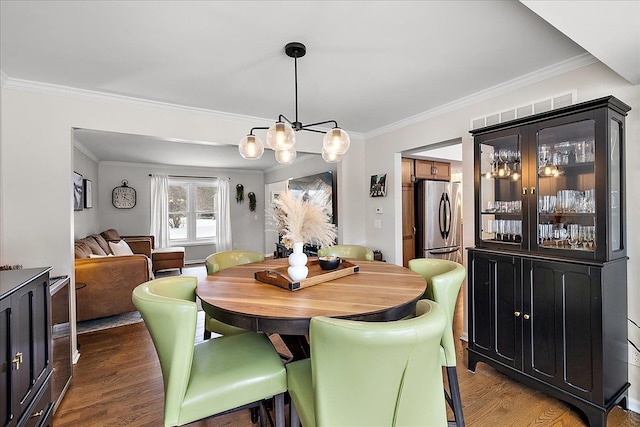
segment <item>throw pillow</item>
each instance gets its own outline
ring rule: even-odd
[[[89,257],[92,252],[90,247],[84,242],[80,241],[76,241],[74,245],[75,258],[89,258]]]
[[[90,236],[80,240],[80,241],[84,242],[90,247],[93,254],[100,255],[106,255],[107,253],[105,252],[94,238]]]
[[[104,231],[101,234],[105,240],[110,241],[118,241],[122,239],[116,229],[109,229]]]
[[[129,246],[124,240],[120,240],[120,241],[116,243],[114,242],[108,242],[111,250],[114,255],[117,256],[132,255],[134,254],[130,247]]]
[[[100,258],[107,257],[111,257],[115,256],[113,254],[103,255],[90,254],[89,257],[90,258]]]
[[[106,254],[110,254],[111,253],[111,249],[110,249],[107,241],[99,234],[95,234],[91,236],[98,244]],[[119,240],[121,239],[117,239],[115,240]]]

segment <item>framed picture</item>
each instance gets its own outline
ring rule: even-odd
[[[92,208],[92,181],[87,179],[84,179],[84,208]]]
[[[271,204],[273,204],[280,196],[281,192],[279,191],[272,191],[271,194]]]
[[[73,195],[73,201],[74,211],[79,211],[83,210],[84,201],[83,197],[84,191],[83,183],[83,179],[82,175],[76,172],[73,172],[73,189],[72,187]]]
[[[385,174],[371,175],[370,191],[370,197],[386,197],[386,173]]]

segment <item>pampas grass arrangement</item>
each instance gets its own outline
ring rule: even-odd
[[[333,245],[337,237],[335,226],[329,222],[329,215],[326,207],[328,203],[326,194],[319,192],[305,199],[302,194],[296,195],[291,191],[282,193],[275,201],[273,209],[270,213],[275,222],[283,243],[289,249],[293,248],[293,243],[300,242],[316,245],[322,247]]]

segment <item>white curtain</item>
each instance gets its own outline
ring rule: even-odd
[[[232,250],[232,238],[230,214],[230,186],[229,179],[225,178],[220,178],[218,182],[217,202],[218,210],[216,223],[217,231],[217,239],[216,250],[217,252],[222,251]]]
[[[168,201],[168,176],[164,175],[151,175],[151,211],[150,232],[155,238],[155,247],[160,248],[169,247],[169,224]]]

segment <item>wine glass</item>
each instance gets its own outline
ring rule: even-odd
[[[579,242],[580,236],[580,228],[578,224],[568,224],[568,239],[570,247],[574,250],[576,249]]]

